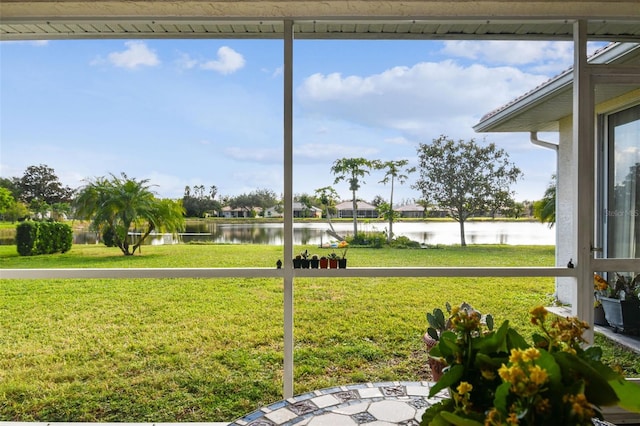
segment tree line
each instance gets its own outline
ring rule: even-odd
[[[148,233],[163,230],[169,232],[179,231],[184,225],[184,217],[202,217],[208,215],[218,215],[224,206],[249,212],[271,208],[282,209],[282,199],[271,189],[259,189],[234,196],[219,196],[217,187],[200,185],[185,188],[182,200],[159,199],[148,180],[137,180],[124,174],[88,179],[86,184],[75,191],[61,184],[53,169],[43,164],[26,168],[23,177],[0,178],[0,214],[3,219],[13,221],[32,215],[36,219],[70,216],[91,220],[94,228],[98,229],[106,242],[118,247],[126,254],[134,254]],[[387,239],[393,239],[393,224],[400,215],[394,208],[394,193],[396,186],[406,184],[412,175],[416,175],[410,187],[420,191],[422,197],[419,203],[426,207],[436,207],[443,210],[460,224],[461,245],[465,246],[464,223],[470,217],[509,208],[517,213],[511,185],[522,177],[522,172],[510,161],[508,153],[494,144],[479,144],[474,140],[455,140],[441,135],[430,143],[420,143],[417,148],[418,166],[410,167],[407,159],[385,161],[376,159],[356,158],[343,158],[335,160],[330,170],[334,177],[333,185],[343,182],[348,183],[354,212],[357,211],[358,193],[371,171],[382,171],[384,177],[378,182],[389,186],[389,198],[377,196],[374,202],[381,218],[389,223]],[[339,197],[332,185],[316,189],[313,195],[299,194],[294,197],[306,207],[316,206],[321,207],[330,225]],[[132,242],[127,236],[133,228],[140,231],[140,238]],[[353,236],[358,236],[357,217],[353,214]],[[550,217],[545,209],[545,217]]]

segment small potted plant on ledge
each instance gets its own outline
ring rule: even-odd
[[[320,260],[317,254],[313,254],[311,257],[310,262],[310,267],[313,269],[318,269],[319,267]]]
[[[337,254],[334,252],[333,252],[328,255],[329,267],[329,269],[337,269],[338,267],[338,262],[339,258]]]
[[[615,331],[640,333],[640,274],[635,275],[619,273],[612,273],[609,281],[605,280],[601,275],[597,274],[594,277],[594,281],[598,287],[596,293],[596,297],[602,304],[607,322]]]
[[[338,262],[338,267],[342,269],[346,268],[347,266],[346,252],[347,253],[349,246],[349,245],[347,241],[341,241],[338,245],[338,247],[341,251],[341,255]]]
[[[319,265],[321,269],[327,269],[329,265],[329,259],[325,256],[321,256],[319,260]]]
[[[308,250],[306,250],[300,254],[301,258],[301,268],[305,269],[309,269],[310,263],[309,255]]]
[[[640,412],[640,387],[629,381],[601,362],[602,349],[594,346],[585,349],[583,335],[588,325],[576,318],[555,317],[549,322],[547,309],[540,307],[531,310],[531,322],[539,328],[529,344],[506,320],[495,330],[491,316],[483,316],[466,303],[453,309],[445,322],[436,344],[429,351],[429,356],[437,358],[447,365],[442,376],[430,389],[429,397],[444,396],[443,400],[429,407],[424,413],[421,426],[438,426],[456,425],[469,426],[523,425],[528,426],[561,426],[594,425],[593,419],[602,419],[601,406],[617,405],[632,412]],[[448,395],[443,395],[442,391],[448,391]]]

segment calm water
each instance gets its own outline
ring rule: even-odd
[[[237,244],[245,243],[275,245],[282,245],[284,236],[283,225],[278,223],[236,224],[202,223],[188,225],[185,233],[176,241],[169,235],[156,235],[149,243],[154,245],[196,241]],[[549,229],[547,225],[535,222],[469,222],[465,224],[466,240],[467,244],[549,245],[555,245],[555,229]],[[455,222],[432,222],[414,223],[401,222],[394,224],[393,228],[395,236],[405,236],[422,244],[434,245],[438,244],[447,245],[460,243],[459,224]],[[294,244],[299,245],[303,244],[318,245],[329,242],[334,239],[325,232],[329,229],[327,223],[294,223]],[[358,222],[358,232],[373,232],[386,231],[388,224],[380,222]],[[74,234],[74,244],[95,244],[97,240],[95,233],[89,232]],[[341,222],[334,224],[334,229],[341,235],[351,234],[353,229],[352,223]],[[0,236],[0,244],[14,244],[13,239]]]
[[[549,229],[547,225],[535,222],[470,222],[465,224],[466,243],[471,244],[549,245],[555,245],[555,229]],[[198,227],[188,228],[188,233],[182,236],[182,241],[205,240],[221,243],[245,243],[279,245],[283,244],[284,233],[282,224],[227,224],[203,223]],[[460,244],[459,224],[455,222],[445,222],[409,223],[394,223],[393,230],[396,236],[405,236],[422,244],[439,245]],[[294,244],[298,245],[303,244],[318,245],[334,239],[325,232],[329,229],[327,223],[294,223]],[[388,224],[378,222],[374,223],[358,223],[358,232],[369,232],[386,231]],[[340,235],[351,234],[353,230],[352,223],[339,222],[334,224],[334,228]]]

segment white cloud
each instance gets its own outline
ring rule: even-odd
[[[409,145],[412,143],[403,137],[391,137],[393,138],[388,138],[384,139],[384,142],[390,145]]]
[[[276,149],[266,149],[248,148],[233,147],[225,149],[225,152],[229,157],[235,160],[246,161],[252,161],[262,163],[269,163],[280,162],[282,158],[282,152]]]
[[[127,41],[124,45],[128,48],[121,52],[113,52],[108,55],[108,60],[113,66],[131,69],[135,69],[141,66],[156,66],[160,64],[160,61],[154,51],[148,48],[144,42],[138,41]]]
[[[443,53],[448,55],[487,62],[491,64],[513,65],[538,64],[542,62],[562,60],[568,65],[572,63],[572,42],[546,42],[524,41],[444,41]]]
[[[467,137],[473,135],[472,127],[479,119],[481,115],[502,105],[546,80],[546,76],[529,74],[512,67],[489,67],[482,65],[462,66],[452,60],[437,63],[431,62],[419,63],[411,67],[395,67],[378,74],[366,76],[342,76],[336,73],[327,75],[315,74],[307,78],[297,89],[297,100],[307,114],[352,122],[363,126],[397,130],[409,139],[435,137],[442,133],[457,137]]]
[[[245,59],[242,55],[231,48],[226,46],[221,46],[217,52],[217,60],[208,61],[200,65],[203,69],[216,71],[224,75],[232,73],[244,67],[245,63]]]
[[[180,68],[185,69],[191,69],[197,66],[198,62],[197,60],[191,58],[189,54],[185,53],[182,53],[176,61],[176,62]]]

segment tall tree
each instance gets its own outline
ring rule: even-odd
[[[394,210],[393,206],[394,188],[394,184],[396,180],[401,185],[405,183],[409,174],[415,172],[415,167],[407,168],[409,161],[405,159],[401,160],[393,160],[384,162],[378,161],[374,163],[375,169],[382,170],[385,172],[384,178],[379,182],[385,184],[390,183],[390,200],[387,206],[382,206],[381,212],[382,212],[384,218],[388,220],[389,224],[387,239],[389,243],[392,241],[393,235],[393,222],[398,216]]]
[[[46,165],[41,164],[37,166],[29,166],[25,171],[23,175],[16,183],[20,193],[20,199],[28,204],[35,200],[45,203],[50,206],[56,203],[71,201],[72,191],[69,187],[63,186],[55,173],[54,169]]]
[[[109,235],[114,245],[120,248],[124,255],[133,255],[140,247],[146,238],[154,231],[175,233],[183,230],[185,222],[181,203],[172,200],[156,198],[155,193],[151,190],[147,180],[137,180],[122,173],[120,177],[113,175],[109,178],[99,177],[90,182],[80,190],[76,198],[76,213],[79,218],[92,220],[92,227],[98,231],[102,236]],[[140,231],[139,239],[129,238],[130,231]]]
[[[343,158],[335,161],[330,171],[336,176],[333,184],[336,184],[343,180],[349,181],[349,188],[352,192],[353,218],[353,235],[355,239],[357,236],[357,201],[356,192],[360,187],[361,183],[365,183],[363,179],[368,174],[373,166],[373,162],[364,158]]]
[[[426,202],[434,202],[441,208],[448,209],[448,215],[460,223],[460,238],[462,246],[466,246],[464,226],[466,220],[471,216],[495,207],[505,201],[504,194],[511,196],[510,185],[516,182],[522,174],[519,168],[512,164],[506,151],[499,149],[492,143],[485,146],[478,145],[474,139],[467,141],[461,140],[455,141],[445,136],[441,136],[429,144],[421,143],[417,149],[419,160],[420,179],[412,187],[420,190]]]
[[[543,223],[548,223],[549,228],[553,227],[556,221],[556,174],[552,175],[551,181],[546,189],[542,199],[534,202],[533,213],[534,217]]]

